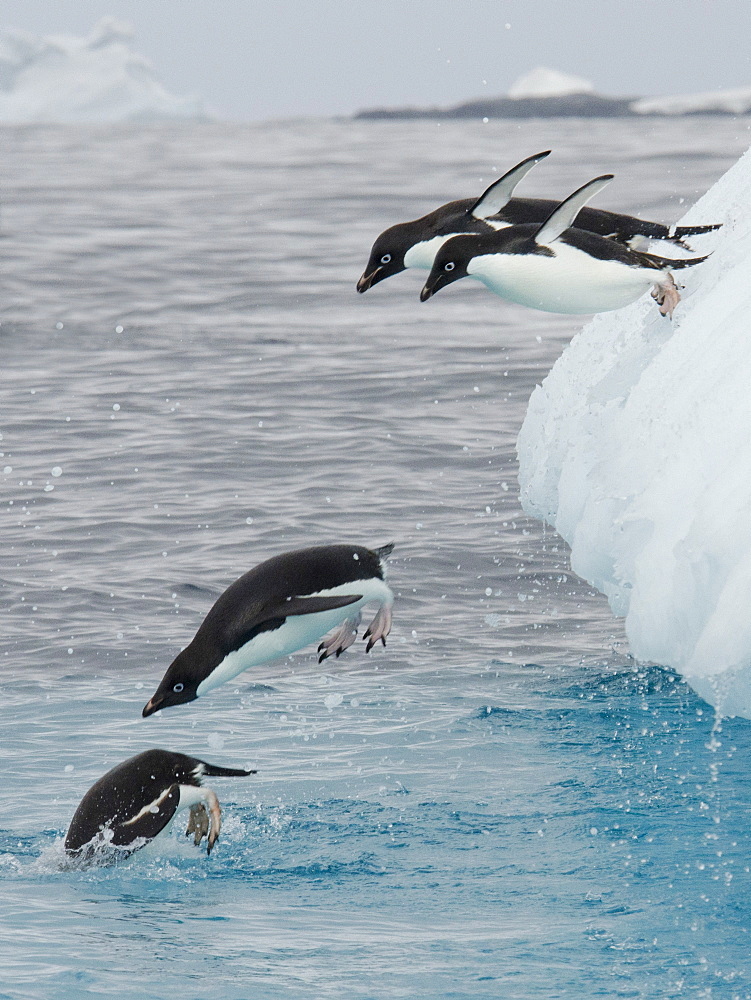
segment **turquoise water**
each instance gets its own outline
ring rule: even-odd
[[[62,825],[43,826],[44,816],[67,817],[75,806],[72,790],[85,787],[119,755],[100,756],[106,741],[129,754],[147,744],[120,685],[77,681],[69,689],[70,708],[56,695],[23,708],[10,734],[11,745],[32,749],[36,764],[19,757],[11,785],[26,814],[25,833],[5,832],[0,843],[4,902],[2,954],[9,996],[128,995],[163,998],[178,988],[192,996],[511,996],[747,996],[748,988],[749,864],[748,723],[728,720],[713,734],[711,715],[679,681],[659,670],[517,667],[499,661],[460,669],[289,671],[274,686],[221,695],[175,724],[163,713],[156,742],[260,768],[256,779],[211,780],[226,810],[222,836],[210,858],[180,839],[180,830],[115,868],[60,873]],[[80,722],[103,709],[110,721]]]
[[[611,167],[623,185],[612,194],[616,207],[671,221],[746,148],[746,126],[708,119],[644,124],[533,122],[506,132],[468,123],[321,123],[128,129],[5,128],[1,411],[2,529],[4,780],[0,789],[0,996],[16,1000],[100,996],[215,998],[749,997],[749,733],[744,719],[720,720],[671,672],[632,663],[621,629],[601,597],[569,573],[564,543],[522,514],[517,495],[514,443],[529,395],[579,323],[504,305],[479,288],[448,289],[442,301],[419,304],[420,275],[401,275],[361,297],[353,291],[374,235],[390,222],[486,185],[488,171],[553,145],[559,163],[529,177],[529,193],[576,184]],[[311,649],[244,675],[190,705],[144,720],[139,713],[175,653],[188,642],[214,598],[240,573],[279,550],[340,540],[376,545],[395,541],[389,580],[398,597],[389,644],[365,656],[361,643],[320,667]],[[260,772],[248,779],[211,779],[225,812],[222,836],[209,858],[175,831],[115,868],[62,869],[64,831],[82,794],[109,767],[153,745]]]

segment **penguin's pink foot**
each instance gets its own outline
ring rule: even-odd
[[[355,642],[362,615],[358,612],[356,616],[345,619],[332,634],[321,642],[318,649],[320,663],[333,654],[337,657]]]
[[[665,280],[655,285],[650,293],[658,305],[660,313],[664,316],[672,317],[674,309],[680,301],[680,295],[672,275],[669,271]]]
[[[391,604],[381,606],[373,620],[368,627],[363,638],[368,640],[366,651],[367,652],[380,640],[385,647],[386,636],[390,633],[392,622],[392,615]]]
[[[212,789],[207,788],[202,790],[202,794],[209,808],[207,812],[206,806],[203,802],[195,804],[190,807],[190,814],[185,836],[194,836],[194,845],[199,846],[204,837],[207,837],[207,854],[210,854],[212,849],[218,838],[221,830],[221,810],[219,802]]]
[[[188,824],[185,835],[194,837],[194,844],[198,847],[204,837],[208,836],[210,827],[209,816],[203,803],[198,803],[190,807]]]

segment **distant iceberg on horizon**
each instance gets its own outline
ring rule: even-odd
[[[704,238],[700,251],[713,254],[699,267],[680,274],[686,286],[671,326],[647,297],[620,311],[597,315],[571,342],[531,398],[518,441],[520,496],[526,512],[552,525],[571,547],[571,569],[606,595],[614,613],[623,617],[631,651],[637,660],[672,668],[723,715],[751,716],[751,303],[751,149],[683,217],[680,223],[723,222],[723,229]]]
[[[561,97],[573,94],[594,94],[594,85],[586,79],[543,66],[539,66],[517,78],[511,86],[508,92],[508,97],[516,99],[550,97]]]
[[[0,30],[0,123],[57,122],[65,123],[132,122],[207,118],[201,100],[195,97],[177,97],[166,90],[149,61],[131,50],[132,30],[128,25],[111,18],[104,18],[85,39],[71,35],[39,36],[13,29]]]

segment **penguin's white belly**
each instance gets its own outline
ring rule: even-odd
[[[321,612],[287,617],[283,625],[278,628],[261,632],[240,648],[229,653],[219,665],[198,686],[195,693],[199,696],[232,679],[250,667],[286,656],[312,643],[316,642],[346,619],[355,616],[364,605],[372,601],[389,604],[393,601],[393,594],[383,580],[375,578],[347,583],[309,596],[337,596],[351,594],[362,594],[361,600],[343,607]]]
[[[468,273],[485,284],[489,289],[505,299],[539,310],[563,313],[593,313],[621,308],[636,300],[664,275],[662,271],[630,266],[617,261],[596,259],[580,250],[557,242],[554,247],[555,257],[539,254],[493,254],[476,256],[469,264]]]
[[[205,802],[207,797],[206,790],[199,786],[179,784],[179,802],[176,813],[199,803]]]
[[[433,262],[438,251],[443,244],[457,234],[448,234],[444,236],[437,236],[431,239],[420,242],[411,247],[406,253],[404,257],[404,263],[406,268],[415,268],[429,270],[432,268]]]

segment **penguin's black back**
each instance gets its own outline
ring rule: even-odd
[[[618,241],[605,239],[589,231],[572,227],[564,231],[560,238],[562,242],[582,250],[595,259],[612,260],[632,266],[658,270],[669,268],[678,269],[693,266],[706,260],[707,256],[676,259],[663,257],[659,255],[631,249]]]
[[[282,553],[263,562],[246,573],[224,593],[229,593],[235,585],[259,587],[276,598],[290,596],[304,596],[351,582],[374,577],[383,579],[382,557],[386,554],[384,550],[374,551],[365,547],[346,544],[335,544],[308,548]]]
[[[575,218],[575,227],[605,237],[610,237],[622,242],[626,242],[636,236],[659,240],[669,238],[669,228],[663,224],[651,222],[624,214],[583,206]],[[558,207],[560,201],[540,199],[514,198],[499,212],[499,217],[513,225],[542,222]]]
[[[494,228],[490,223],[500,221],[513,225],[536,224],[542,223],[560,204],[560,200],[514,197],[496,214],[481,220],[470,214],[476,202],[471,199],[464,199],[450,202],[410,224],[426,235],[422,238],[451,233],[483,233]],[[718,229],[720,225],[704,225],[677,227],[672,234],[668,226],[629,215],[583,205],[576,218],[575,227],[626,244],[636,237],[654,240],[669,240],[680,245],[685,237],[702,234]]]

